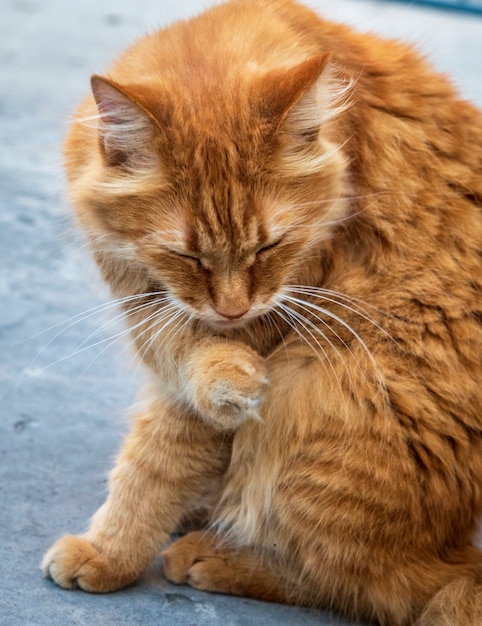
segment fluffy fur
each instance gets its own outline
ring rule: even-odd
[[[481,507],[482,463],[482,126],[481,115],[405,45],[358,33],[323,20],[290,0],[235,0],[138,40],[104,77],[92,77],[93,96],[84,102],[69,131],[65,154],[71,199],[102,273],[125,312],[139,356],[150,371],[149,408],[136,417],[111,476],[109,495],[84,536],[64,536],[47,553],[42,567],[59,585],[103,593],[133,582],[192,510],[204,502],[208,511],[207,530],[187,534],[164,552],[166,577],[198,588],[284,602],[335,608],[351,616],[393,626],[475,626],[482,623],[482,554],[472,544]]]

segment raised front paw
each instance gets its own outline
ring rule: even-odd
[[[66,589],[73,589],[79,587],[87,592],[104,593],[116,590],[133,582],[136,576],[128,573],[116,564],[111,563],[90,541],[81,536],[66,535],[60,539],[47,551],[42,562],[41,567],[45,575],[51,578],[60,586]]]
[[[226,343],[214,345],[200,352],[193,357],[189,365],[189,381],[195,406],[206,421],[221,429],[234,429],[247,419],[255,419],[260,420],[259,410],[264,393],[268,384],[266,368],[262,357],[248,347],[242,347]]]

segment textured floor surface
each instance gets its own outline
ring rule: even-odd
[[[90,316],[83,313],[108,299],[80,239],[74,234],[63,193],[59,146],[69,116],[78,100],[86,93],[90,73],[103,71],[111,58],[137,35],[180,16],[190,15],[206,4],[200,1],[134,0],[2,0],[0,26],[0,626],[47,626],[222,625],[348,625],[331,614],[201,593],[166,583],[157,562],[136,586],[105,597],[61,590],[41,576],[38,564],[45,549],[63,532],[80,532],[105,496],[105,477],[126,427],[126,407],[134,400],[137,373],[126,345],[110,341],[120,329],[111,310]],[[482,105],[481,59],[482,55],[482,18],[403,5],[361,0],[312,1],[311,5],[364,30],[373,30],[417,42],[438,68],[452,76],[464,95]]]

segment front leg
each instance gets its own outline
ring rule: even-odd
[[[128,319],[132,326],[132,333],[140,354],[162,384],[167,393],[192,407],[205,422],[221,430],[234,430],[247,419],[259,419],[258,410],[268,383],[265,359],[247,345],[235,339],[218,334],[207,326],[185,322],[178,332],[173,333],[167,324],[159,331],[145,307],[139,312],[129,313]],[[167,315],[161,307],[159,315]]]
[[[133,429],[126,440],[110,479],[108,499],[95,514],[88,532],[80,536],[64,536],[52,546],[43,559],[42,570],[64,588],[80,587],[90,592],[108,592],[129,584],[136,580],[165,543],[175,528],[185,508],[212,478],[224,472],[229,460],[231,438],[224,433],[220,433],[180,408],[155,399],[147,412],[137,416]]]
[[[220,430],[234,430],[247,419],[261,419],[258,412],[268,381],[266,367],[263,359],[249,347],[235,342],[214,341],[206,342],[195,349],[186,361],[184,368],[186,398],[205,421]]]

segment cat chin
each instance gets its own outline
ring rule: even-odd
[[[233,320],[223,319],[216,319],[212,317],[204,316],[198,319],[213,329],[219,332],[220,331],[225,332],[231,330],[236,330],[247,327],[254,321],[261,318],[263,316],[262,312],[257,314],[248,314],[238,319]]]
[[[234,329],[238,329],[246,326],[250,322],[252,318],[245,318],[247,319],[227,320],[206,320],[202,320],[214,329],[218,331],[220,330],[224,331]]]
[[[232,320],[221,318],[216,318],[206,315],[199,318],[201,321],[217,331],[235,330],[248,327],[253,322],[260,319],[272,310],[268,307],[258,307],[257,311],[253,306],[249,313],[240,318]]]

